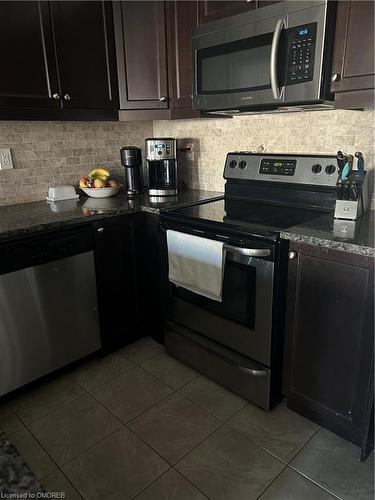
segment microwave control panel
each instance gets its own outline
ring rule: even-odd
[[[287,31],[287,59],[285,85],[293,85],[313,80],[316,33],[317,23],[313,23],[290,28]]]

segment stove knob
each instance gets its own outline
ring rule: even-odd
[[[328,175],[331,175],[335,173],[336,169],[337,168],[333,165],[331,164],[326,166],[325,171]]]
[[[240,169],[244,169],[247,168],[247,162],[243,160],[241,161],[240,161],[238,166],[239,166]]]
[[[322,166],[319,164],[314,164],[312,167],[312,172],[315,174],[317,174],[321,172],[322,170]]]
[[[235,168],[237,167],[237,161],[235,160],[231,160],[229,164],[230,168],[234,169]]]

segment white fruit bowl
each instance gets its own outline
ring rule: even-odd
[[[86,193],[89,196],[93,198],[105,198],[113,196],[117,194],[121,188],[122,187],[120,184],[119,186],[113,187],[96,188],[92,188],[80,187],[80,189]]]

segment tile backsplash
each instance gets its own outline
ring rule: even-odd
[[[209,119],[170,121],[154,121],[153,130],[155,136],[165,136],[192,141],[195,151],[192,159],[181,153],[179,159],[179,173],[186,184],[193,188],[210,189],[222,191],[224,186],[222,174],[226,153],[230,151],[248,150],[256,152],[336,154],[340,149],[350,154],[360,150],[364,153],[367,169],[374,169],[375,128],[374,124],[375,114],[374,110],[360,111],[332,110],[281,114],[266,114],[237,117],[230,119]]]
[[[76,185],[80,177],[85,175],[96,166],[102,166],[109,168],[115,178],[120,177],[123,181],[123,169],[120,165],[119,148],[125,145],[134,145],[142,148],[144,153],[144,139],[153,135],[152,122],[38,122],[0,121],[0,148],[8,147],[12,149],[14,170],[0,170],[0,205],[4,205],[44,199],[49,186],[54,185],[71,184]]]
[[[148,137],[175,137],[180,140],[180,145],[187,142],[194,143],[193,158],[179,152],[179,176],[188,187],[222,191],[224,186],[222,175],[226,152],[237,150],[334,154],[340,149],[350,153],[360,150],[364,153],[368,170],[374,168],[375,114],[373,110],[363,111],[331,111],[257,115],[232,118],[142,122],[38,122],[0,121],[0,147],[12,147],[14,170],[0,171],[0,205],[44,199],[49,186],[59,184],[76,184],[79,178],[96,166],[108,167],[116,177],[123,177],[119,159],[119,148],[127,144],[142,147],[144,159],[144,140]]]

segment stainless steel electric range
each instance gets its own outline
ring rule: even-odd
[[[221,302],[217,302],[170,283],[166,283],[166,322],[165,341],[167,352],[221,384],[265,409],[269,409],[281,398],[281,390],[288,242],[279,237],[284,229],[313,221],[326,212],[332,212],[336,198],[337,161],[335,156],[314,155],[260,154],[237,152],[227,154],[224,171],[225,193],[223,199],[167,212],[161,215],[161,227],[165,231],[169,229],[225,242],[226,257]]]

